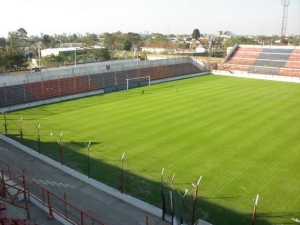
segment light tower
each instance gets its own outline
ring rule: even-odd
[[[282,0],[283,10],[282,24],[281,35],[281,44],[283,44],[285,37],[286,33],[287,17],[288,12],[288,8],[290,1],[291,0]]]

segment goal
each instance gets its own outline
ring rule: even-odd
[[[148,81],[148,86],[150,86],[151,80],[150,81],[150,76],[143,76],[145,77],[132,78],[126,79],[126,84],[127,90],[129,89],[129,85],[131,80],[137,80],[137,82],[143,82]]]

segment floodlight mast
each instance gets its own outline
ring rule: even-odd
[[[289,3],[290,5],[290,0],[282,0],[283,10],[282,24],[281,35],[281,39],[280,41],[283,46],[284,42],[284,41],[286,33],[287,19],[288,9]]]

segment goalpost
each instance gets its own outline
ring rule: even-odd
[[[148,78],[148,86],[150,86],[151,80],[150,81],[150,76],[143,76],[145,77],[132,78],[126,79],[126,81],[127,91],[129,88],[129,81],[132,80],[138,80],[142,78]]]

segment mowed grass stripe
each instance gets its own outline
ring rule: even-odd
[[[299,172],[299,146],[300,122],[298,118],[300,107],[297,97],[300,93],[299,84],[228,77],[212,75],[139,88],[81,99],[10,113],[9,116],[14,123],[16,134],[18,130],[18,118],[23,115],[23,123],[28,132],[36,133],[34,126],[41,122],[42,126],[41,133],[42,139],[52,143],[56,138],[48,136],[50,132],[57,133],[64,131],[63,141],[67,144],[67,151],[70,157],[79,161],[75,167],[84,172],[86,151],[84,142],[92,141],[91,154],[94,158],[120,168],[119,156],[126,152],[126,169],[133,173],[126,191],[142,199],[159,205],[160,197],[156,186],[147,185],[138,192],[132,191],[138,186],[145,183],[145,178],[159,185],[161,168],[165,168],[166,176],[171,177],[175,173],[176,188],[181,191],[190,186],[191,181],[203,175],[199,196],[204,197],[215,204],[243,213],[249,213],[252,209],[252,200],[258,192],[261,196],[259,210],[268,220],[282,223],[291,219],[286,216],[275,218],[271,215],[281,212],[290,213],[297,218],[297,208],[300,204],[299,199],[295,199],[299,192],[300,177]],[[224,224],[224,220],[215,219],[220,216],[217,209],[209,212],[208,218],[216,224]],[[115,185],[112,177],[100,178]],[[35,134],[25,138],[35,139]],[[79,154],[71,157],[72,151]],[[232,219],[226,224],[234,224]],[[154,192],[154,198],[149,194]],[[238,220],[235,224],[241,224]],[[31,117],[32,112],[36,115]]]

